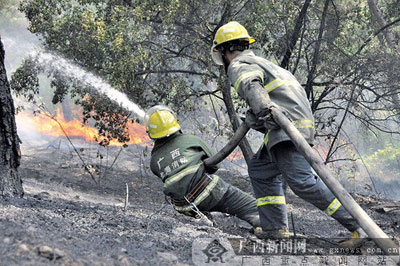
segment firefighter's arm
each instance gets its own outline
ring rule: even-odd
[[[249,85],[247,90],[245,99],[247,103],[253,111],[256,116],[256,119],[263,122],[265,129],[276,129],[280,127],[278,126],[274,120],[271,113],[272,108],[280,108],[272,102],[266,90],[262,86],[259,81],[255,80],[249,83]]]
[[[275,108],[277,107],[271,100],[269,96],[267,91],[262,86],[264,79],[264,73],[258,65],[235,62],[229,69],[228,75],[231,83],[241,98],[244,99],[258,119],[265,121],[265,128],[269,129],[278,128],[278,127],[274,122],[271,115],[271,108]]]
[[[199,145],[205,154],[205,155],[203,158],[203,160],[207,158],[211,157],[216,154],[216,151],[207,144],[203,139],[199,138]],[[206,166],[205,164],[205,169],[207,173],[212,174],[216,172],[219,169],[220,165],[221,164],[216,164],[218,165]]]
[[[255,79],[250,82],[247,88],[242,89],[247,91],[241,94],[243,94],[245,99],[247,103],[253,111],[257,116],[264,111],[271,108],[276,107],[276,106],[271,100],[266,90],[264,89],[259,80]]]

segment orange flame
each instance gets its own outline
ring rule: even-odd
[[[28,128],[35,131],[35,132],[54,137],[65,137],[65,132],[70,137],[77,137],[82,138],[87,141],[101,140],[104,138],[99,135],[99,133],[97,129],[88,125],[84,124],[79,120],[75,118],[71,121],[67,121],[64,116],[61,108],[57,108],[56,113],[53,119],[44,114],[41,113],[35,116],[25,113],[18,114],[17,119],[19,127]],[[114,146],[121,146],[125,144],[140,144],[148,142],[150,140],[144,127],[138,123],[129,122],[126,130],[128,130],[130,141],[125,143],[121,143],[116,140],[111,140],[109,145]]]

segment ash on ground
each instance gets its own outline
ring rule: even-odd
[[[25,195],[23,199],[0,200],[0,265],[189,265],[193,265],[192,256],[192,244],[195,239],[219,237],[253,237],[250,226],[236,218],[213,213],[214,227],[207,221],[189,218],[175,212],[163,195],[161,181],[150,173],[148,166],[149,149],[141,146],[132,146],[122,149],[116,147],[100,148],[94,145],[78,148],[80,159],[73,149],[60,148],[59,144],[45,147],[25,149],[19,173],[23,180]],[[344,228],[314,207],[288,192],[287,198],[289,213],[289,222],[292,214],[296,233],[308,236],[331,238],[350,236]],[[386,233],[400,240],[400,203],[380,200],[369,196],[354,195],[356,199]],[[248,192],[253,193],[248,177],[222,168],[218,173],[222,178]],[[127,185],[129,205],[126,204]]]

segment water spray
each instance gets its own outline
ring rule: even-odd
[[[121,105],[125,109],[132,112],[136,115],[140,122],[143,122],[144,117],[145,113],[139,106],[128,99],[127,95],[115,89],[105,81],[101,78],[85,70],[62,57],[51,53],[39,51],[31,54],[31,57],[37,59],[37,63],[41,66],[47,69],[53,69],[61,73],[70,78],[72,78],[80,81],[84,84],[94,88],[100,93],[106,95],[110,99]]]

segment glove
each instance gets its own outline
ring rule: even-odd
[[[213,165],[211,166],[205,166],[205,170],[208,174],[212,174],[216,172],[219,168],[219,166],[217,165]]]
[[[216,172],[219,168],[219,164],[215,165],[208,165],[202,164],[199,168],[196,173],[196,175],[201,175],[201,177],[204,173],[205,172],[209,174],[212,174]],[[205,157],[204,159],[206,159]]]
[[[257,119],[261,121],[263,121],[263,125],[267,130],[271,130],[278,129],[280,128],[278,124],[274,121],[270,108],[262,110],[257,116]]]
[[[241,117],[241,120],[249,126],[249,127],[262,133],[265,134],[267,130],[266,129],[264,126],[264,121],[257,118],[257,117],[250,108],[246,113],[246,115],[245,117]]]
[[[271,113],[272,108],[276,108],[287,117],[289,118],[288,113],[286,110],[271,102],[269,106],[265,109],[260,112],[257,116],[258,120],[262,120],[263,122],[264,127],[269,130],[279,129],[280,127],[275,121],[272,115],[272,111]]]

